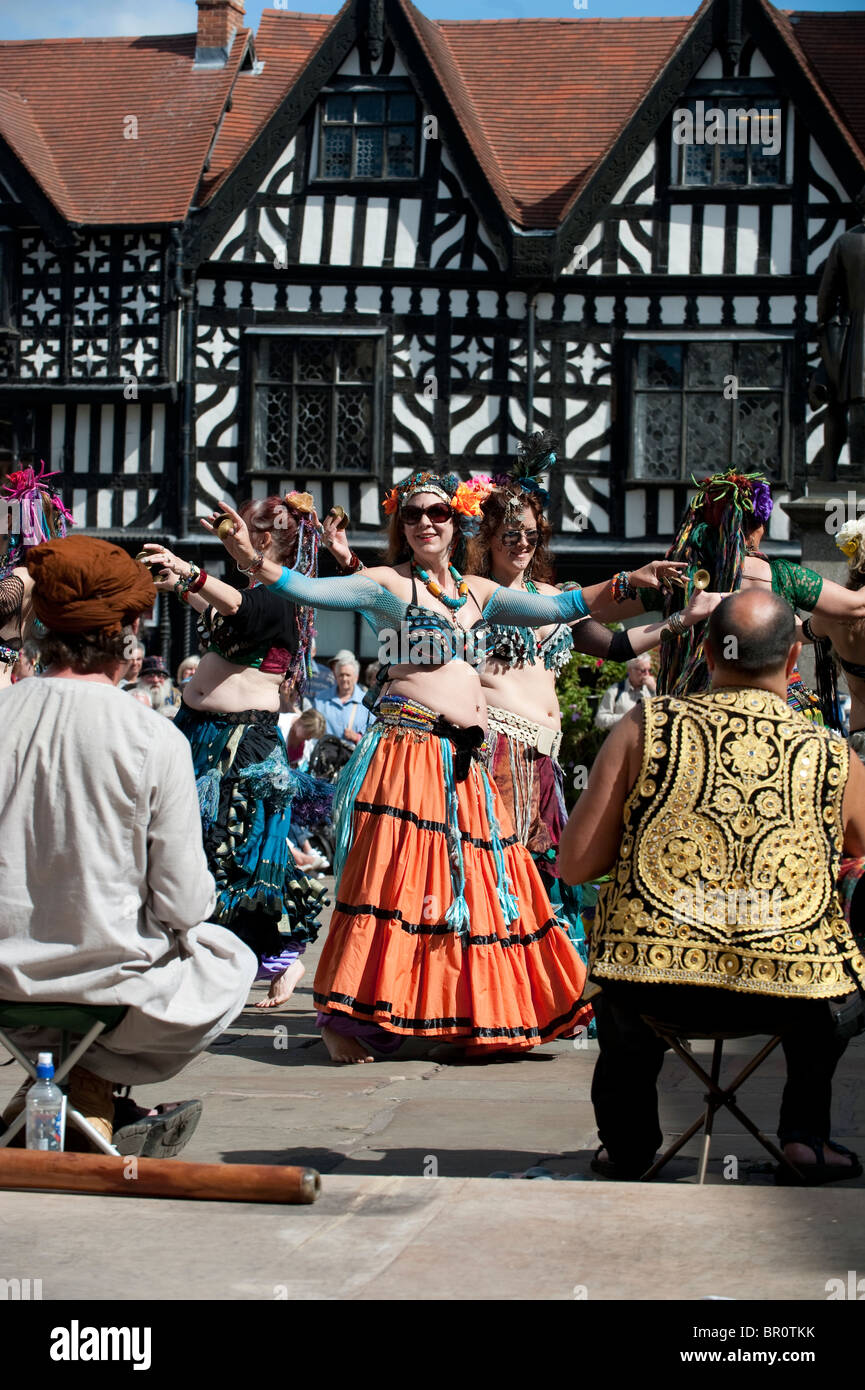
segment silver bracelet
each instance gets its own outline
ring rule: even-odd
[[[250,576],[259,570],[262,566],[264,562],[264,556],[261,552],[256,552],[256,558],[248,568],[244,568],[238,565],[238,569],[240,573],[245,575]]]

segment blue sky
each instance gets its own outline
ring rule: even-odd
[[[42,0],[29,5],[20,0],[0,0],[0,39],[156,34],[193,31],[196,26],[196,0]],[[517,17],[602,17],[622,15],[657,15],[692,14],[700,0],[587,0],[586,9],[575,11],[572,0],[415,0],[422,12],[434,19],[487,19]],[[809,10],[865,9],[864,0],[802,0],[801,8]],[[335,13],[341,0],[321,0],[304,6],[299,0],[288,0],[287,9],[306,9],[316,13]],[[245,0],[247,24],[256,29],[264,6],[261,0]],[[273,2],[267,8],[279,8]]]

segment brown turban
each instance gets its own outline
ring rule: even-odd
[[[33,607],[37,618],[51,631],[74,633],[102,631],[116,632],[153,606],[157,594],[149,571],[118,546],[81,534],[36,545],[27,554],[27,568],[34,582]]]

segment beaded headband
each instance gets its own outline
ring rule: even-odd
[[[478,516],[480,512],[480,500],[469,484],[462,483],[456,474],[440,475],[427,470],[414,474],[390,490],[382,502],[383,511],[388,515],[405,508],[411,497],[419,493],[428,493],[438,496],[462,516],[469,518]]]

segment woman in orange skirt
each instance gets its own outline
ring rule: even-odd
[[[480,758],[486,735],[486,706],[478,671],[489,622],[539,624],[576,618],[609,598],[612,581],[552,597],[507,590],[480,576],[465,580],[459,572],[466,518],[478,515],[478,499],[455,476],[418,473],[388,495],[383,506],[391,517],[389,564],[341,579],[306,579],[256,554],[240,516],[222,503],[234,526],[222,542],[237,561],[290,600],[340,610],[359,609],[378,634],[382,668],[375,692],[377,719],[341,773],[334,802],[336,905],[313,987],[324,1040],[335,1062],[364,1062],[398,1046],[403,1037],[430,1037],[461,1044],[471,1057],[524,1049],[571,1032],[591,1014],[580,1001],[586,970],[558,923],[531,857],[517,837]],[[633,576],[633,582],[656,587],[677,566],[658,561]],[[203,524],[213,531],[222,514]]]

